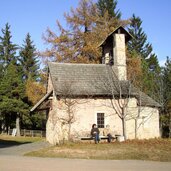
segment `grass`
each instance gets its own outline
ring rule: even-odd
[[[166,161],[171,162],[171,139],[151,139],[149,140],[136,140],[121,142],[123,143],[115,142],[110,144],[106,143],[95,144],[89,143],[70,143],[47,148],[41,150],[28,153],[27,156],[48,157],[53,157],[72,158],[91,159],[120,160],[127,160],[125,159],[134,160],[140,160],[161,161]]]

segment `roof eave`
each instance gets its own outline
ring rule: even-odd
[[[127,42],[128,41],[133,38],[134,38],[130,33],[121,26],[118,27],[113,31],[109,34],[108,35],[105,39],[106,40],[104,40],[97,46],[100,47],[104,44],[105,44],[106,41],[108,37],[109,37],[120,28],[121,28],[125,31],[128,36],[127,40],[128,38]]]
[[[30,112],[34,112],[47,98],[49,98],[53,91],[52,89],[51,91],[44,96],[31,108]]]

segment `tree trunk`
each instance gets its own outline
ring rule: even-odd
[[[137,131],[138,127],[138,120],[139,119],[135,118],[135,140],[137,138],[137,134],[138,130]]]
[[[169,138],[171,138],[171,111],[169,114]]]
[[[10,116],[9,115],[5,115],[5,122],[4,133],[5,131],[8,135],[9,131],[9,118]]]
[[[123,134],[125,141],[127,139],[126,130],[126,121],[124,116],[122,119],[122,122]]]
[[[125,141],[127,139],[126,128],[126,114],[125,107],[123,107],[122,110],[122,119],[121,117],[122,123],[123,134]]]
[[[17,134],[15,135],[20,136],[20,119],[19,114],[17,114],[16,119],[16,130]]]
[[[4,121],[2,121],[1,128],[1,133],[4,133],[5,131],[5,125]]]
[[[71,141],[71,123],[69,123],[68,136],[68,140]]]

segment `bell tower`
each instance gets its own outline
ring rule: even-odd
[[[121,80],[127,80],[127,75],[126,58],[126,46],[125,48],[126,43],[133,37],[121,26],[115,30],[110,34],[108,36],[100,45],[102,48],[102,63],[105,64],[112,66],[117,75],[118,79]]]

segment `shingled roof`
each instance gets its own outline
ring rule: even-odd
[[[116,76],[115,74],[115,70],[113,70],[111,66],[103,64],[79,64],[63,63],[59,63],[52,62],[48,63],[50,75],[55,93],[58,96],[111,96],[112,92],[115,96],[120,96],[120,93],[124,96],[130,95],[139,99],[141,98],[141,105],[148,106],[159,107],[160,105],[151,98],[145,94],[141,92],[133,86],[131,85],[129,81],[119,81]]]
[[[113,34],[118,33],[125,34],[125,39],[127,43],[131,38],[132,40],[133,36],[121,26],[120,26],[113,31],[100,43],[98,47],[103,46],[106,42],[107,40],[111,38]]]

